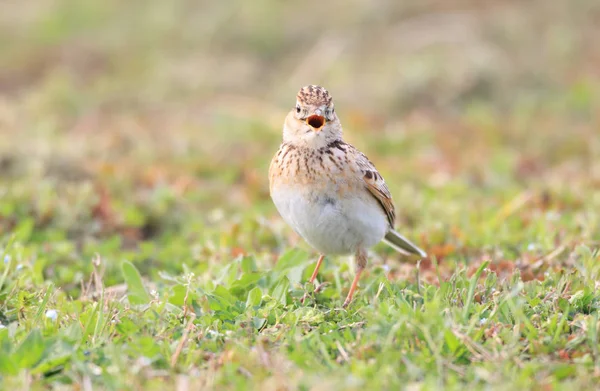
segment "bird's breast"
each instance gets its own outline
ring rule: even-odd
[[[290,186],[294,187],[299,191],[303,189],[312,194],[334,193],[339,196],[343,196],[353,189],[364,184],[359,180],[360,176],[356,171],[356,167],[350,162],[346,156],[329,151],[307,150],[284,144],[273,158],[269,174],[271,191],[280,186],[286,187]]]

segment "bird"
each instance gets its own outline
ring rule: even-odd
[[[296,98],[296,105],[289,112],[284,121],[282,143],[271,161],[269,169],[269,185],[271,198],[277,210],[285,222],[299,234],[308,244],[319,252],[317,263],[309,281],[313,285],[325,256],[344,255],[354,255],[355,275],[343,305],[345,309],[352,300],[361,276],[367,264],[367,250],[382,240],[402,254],[426,258],[426,253],[394,229],[395,219],[395,209],[391,194],[382,176],[368,158],[356,148],[343,140],[341,123],[335,110],[332,97],[326,89],[317,85],[307,85],[300,89]],[[301,301],[305,301],[306,293]]]

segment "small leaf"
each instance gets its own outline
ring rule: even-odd
[[[117,323],[116,328],[122,335],[135,335],[138,331],[140,328],[135,322],[127,318],[123,318]]]
[[[264,276],[260,273],[243,273],[231,286],[232,288],[241,289],[248,288],[253,285],[263,277]]]
[[[262,327],[266,324],[267,320],[268,319],[262,318],[254,317],[252,321],[253,323],[254,328],[258,330],[262,329]]]
[[[0,358],[0,374],[11,375],[15,375],[17,374],[19,369],[14,361],[10,356],[1,353]]]
[[[227,308],[227,303],[223,302],[223,301],[220,297],[210,294],[206,294],[205,296],[208,302],[209,308],[213,311],[218,311]]]
[[[234,305],[236,303],[237,299],[237,298],[230,293],[224,286],[220,285],[218,285],[214,290],[212,293],[216,296],[220,298],[225,302],[230,305]]]
[[[258,271],[254,257],[250,256],[244,256],[241,260],[241,269],[243,273],[252,273]]]
[[[14,353],[12,357],[18,368],[32,368],[42,359],[45,349],[45,344],[39,329],[34,329],[20,345]]]
[[[283,277],[275,287],[273,291],[271,296],[280,303],[284,305],[284,307],[287,303],[287,292],[289,285],[289,281],[287,277]]]
[[[584,292],[583,290],[579,290],[572,295],[569,300],[568,300],[570,304],[574,304],[576,303],[578,304],[584,296]]]
[[[80,342],[82,337],[81,326],[76,323],[71,323],[71,325],[64,328],[60,331],[60,335],[67,341],[74,343]]]
[[[33,232],[35,227],[35,223],[34,219],[30,218],[25,218],[20,220],[19,224],[13,229],[13,233],[16,240],[19,241],[26,242],[31,236]]]
[[[193,292],[188,291],[187,287],[182,285],[176,285],[171,288],[171,294],[168,299],[169,303],[180,306],[184,306],[186,295],[187,295],[189,301],[190,296]]]
[[[281,256],[278,260],[274,268],[275,271],[282,271],[293,267],[303,265],[301,264],[307,260],[307,255],[304,251],[297,249],[292,249]]]
[[[69,344],[65,342],[59,341],[48,347],[48,355],[30,372],[33,374],[38,374],[46,372],[52,370],[61,366],[70,361],[73,356],[75,350],[74,346]]]
[[[146,304],[150,302],[150,297],[144,286],[142,282],[141,276],[137,269],[131,262],[125,261],[122,265],[122,273],[128,289],[128,299],[131,304]]]
[[[254,287],[248,294],[247,300],[246,303],[246,307],[257,306],[262,302],[262,290],[258,287]]]
[[[479,267],[475,273],[470,279],[469,284],[468,292],[465,304],[463,310],[463,318],[465,321],[468,319],[469,313],[473,302],[476,286],[477,288],[477,283],[484,269],[489,265],[489,261],[484,261]]]
[[[461,345],[460,341],[451,330],[446,330],[444,334],[445,341],[449,349],[454,354]]]
[[[301,266],[296,266],[289,269],[286,274],[291,283],[295,284],[299,283],[303,281],[303,278],[302,278],[304,270],[306,269],[305,265],[299,265]]]
[[[558,365],[554,370],[554,374],[558,380],[561,380],[571,376],[576,372],[576,367],[573,365],[567,364],[563,364],[565,365]]]

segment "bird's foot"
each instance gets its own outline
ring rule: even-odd
[[[305,301],[308,296],[308,292],[305,292],[303,296],[300,301],[301,304],[304,304]]]
[[[314,294],[321,292],[325,287],[329,285],[329,283],[325,282],[322,283],[316,286],[313,292]]]

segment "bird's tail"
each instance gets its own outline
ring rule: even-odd
[[[383,241],[399,252],[405,255],[416,255],[421,258],[426,258],[427,254],[421,249],[397,232],[392,229],[385,235]]]

